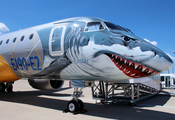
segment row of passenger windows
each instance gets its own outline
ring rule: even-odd
[[[29,37],[29,41],[30,40],[33,38],[33,34],[32,33]],[[20,39],[20,41],[23,41],[25,37],[26,36],[22,36]],[[15,43],[17,39],[17,38],[16,36],[13,40],[13,43]],[[10,40],[11,39],[7,39],[5,43],[8,44]],[[0,42],[0,45],[2,45],[3,41],[2,39]]]

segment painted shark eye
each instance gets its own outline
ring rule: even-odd
[[[122,38],[127,42],[131,40],[129,37],[125,36]]]
[[[127,36],[123,36],[124,41],[128,42],[132,40],[135,41],[135,39],[133,39]]]

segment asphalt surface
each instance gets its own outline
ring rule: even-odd
[[[156,120],[154,119],[163,120],[175,120],[175,97],[169,93],[175,93],[175,89],[171,90],[166,90],[159,95],[154,96],[143,100],[138,102],[134,105],[129,106],[128,104],[123,103],[111,104],[107,106],[107,107],[99,103],[92,99],[91,88],[87,88],[83,89],[84,95],[85,97],[80,98],[84,101],[85,108],[88,110],[86,113],[77,114],[75,115],[71,113],[63,113],[63,111],[66,107],[69,100],[71,100],[71,94],[73,93],[73,89],[68,87],[70,86],[67,80],[64,85],[60,90],[56,92],[50,91],[44,91],[36,90],[30,87],[27,80],[20,80],[15,82],[14,87],[14,92],[10,93],[0,93],[0,120],[64,120],[95,120],[107,120],[105,119],[114,120],[118,119],[123,120]]]

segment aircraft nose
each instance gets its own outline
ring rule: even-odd
[[[161,71],[163,72],[168,70],[173,66],[173,62],[171,58],[164,52],[160,50],[155,49],[155,54],[158,54],[159,59],[161,59],[161,57],[165,59],[159,64],[163,63],[162,64],[164,65],[161,65],[162,67]]]
[[[159,73],[161,73],[168,70],[173,66],[173,62],[171,58],[164,52],[157,47],[153,45],[152,44],[145,41],[146,43],[147,44],[143,44],[145,45],[140,48],[143,50],[148,49],[145,51],[149,50],[147,51],[152,51],[154,53],[152,59],[153,60],[147,60],[149,61],[145,62],[149,64],[156,69]]]
[[[159,49],[153,49],[155,56],[157,54],[161,57],[165,58],[167,61],[167,62],[171,62],[169,63],[173,64],[173,62],[171,58],[164,52]]]

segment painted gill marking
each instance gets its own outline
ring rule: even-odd
[[[67,51],[67,57],[72,60],[74,59],[72,55],[72,51],[71,48],[72,50],[71,41],[72,37],[73,39],[74,34],[74,30],[73,28],[70,32],[70,35],[68,39],[67,37],[68,41],[67,39],[68,43],[69,46],[68,47],[69,49]]]

